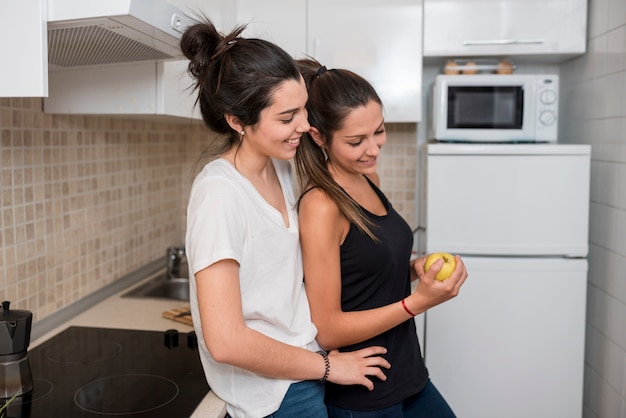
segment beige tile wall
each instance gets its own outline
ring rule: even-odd
[[[183,243],[186,199],[193,163],[210,138],[201,125],[168,123],[97,116],[64,116],[43,114],[41,98],[0,98],[0,298],[11,301],[14,308],[32,310],[35,320],[43,318],[150,262],[163,256],[168,245]],[[380,162],[382,186],[396,208],[413,227],[415,223],[415,124],[388,125],[388,140]]]

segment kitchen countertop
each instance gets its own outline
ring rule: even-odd
[[[173,300],[165,300],[142,298],[122,298],[121,295],[127,292],[130,287],[111,296],[58,327],[31,341],[29,350],[69,327],[76,326],[133,329],[155,331],[164,331],[170,329],[176,329],[181,332],[188,332],[194,329],[191,326],[161,317],[164,311],[188,306],[188,302]],[[210,391],[193,413],[191,418],[220,418],[226,415],[225,403]],[[136,283],[137,286],[141,285],[144,281]]]

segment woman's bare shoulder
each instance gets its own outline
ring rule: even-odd
[[[331,216],[335,217],[339,216],[340,213],[338,208],[334,201],[320,188],[313,187],[306,190],[300,198],[299,212],[301,217],[303,216],[310,217],[317,219],[322,218],[326,219]]]

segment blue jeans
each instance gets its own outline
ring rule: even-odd
[[[278,410],[265,418],[327,418],[327,411],[324,402],[324,384],[318,381],[302,381],[290,385],[288,390]],[[226,417],[230,417],[227,413]]]
[[[331,418],[456,418],[455,414],[431,381],[429,380],[423,390],[419,393],[403,401],[381,410],[371,411],[360,411],[344,409],[332,405],[328,405],[328,417]]]

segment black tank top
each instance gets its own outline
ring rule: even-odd
[[[373,232],[380,242],[373,240],[352,224],[345,240],[340,249],[342,285],[341,302],[343,311],[355,311],[371,309],[397,302],[410,294],[410,267],[409,263],[413,244],[413,235],[409,225],[394,209],[386,197],[371,181],[371,186],[375,191],[387,210],[387,215],[379,216],[362,209],[375,226]],[[340,351],[350,351],[374,345],[385,346],[388,351],[385,357],[391,364],[391,368],[384,371],[388,378],[384,382],[374,377],[374,390],[371,392],[361,385],[346,386],[327,383],[326,390],[326,401],[341,408],[367,411],[385,408],[401,401],[421,391],[427,382],[428,373],[422,358],[414,320],[409,318],[405,322],[375,337],[360,343],[341,348]]]

